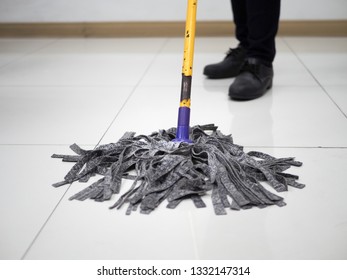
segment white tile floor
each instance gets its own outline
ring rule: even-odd
[[[225,134],[232,133],[236,143],[244,145],[246,150],[256,149],[277,156],[295,156],[304,163],[304,167],[291,169],[307,187],[302,190],[290,189],[284,196],[288,205],[282,208],[274,207],[236,212],[229,211],[227,216],[215,216],[208,199],[206,209],[196,209],[188,200],[175,210],[169,210],[162,206],[150,215],[135,214],[125,217],[124,211],[108,210],[113,201],[102,203],[69,201],[68,197],[83,188],[86,184],[74,184],[56,189],[50,185],[61,180],[72,165],[49,158],[54,153],[70,153],[68,146],[75,142],[91,149],[99,143],[115,142],[126,130],[146,134],[161,128],[168,128],[176,125],[181,74],[182,42],[180,38],[118,39],[0,39],[0,230],[0,259],[347,259],[347,187],[345,179],[347,167],[347,38],[320,38],[286,37],[277,39],[278,53],[275,63],[274,88],[262,98],[249,102],[228,101],[227,89],[232,80],[206,80],[202,74],[203,65],[221,60],[228,46],[235,46],[236,41],[228,38],[197,38],[192,93],[192,124],[216,123]]]

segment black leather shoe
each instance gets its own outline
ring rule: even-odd
[[[229,49],[224,60],[218,63],[205,66],[203,73],[205,75],[209,78],[212,79],[230,78],[238,75],[244,63],[245,59],[246,52],[245,49],[239,46],[240,47],[238,47],[234,49]]]
[[[247,58],[245,63],[241,70],[241,73],[235,78],[234,82],[230,85],[229,90],[229,97],[233,99],[240,100],[251,100],[259,97],[263,95],[266,91],[272,87],[273,75],[274,77],[273,67],[265,65],[261,60],[254,58]]]

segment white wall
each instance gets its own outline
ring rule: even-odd
[[[186,0],[0,0],[0,22],[72,22],[115,21],[180,21],[185,19]],[[282,13],[281,18],[285,20],[308,20],[347,19],[347,0],[282,0]],[[227,20],[231,19],[231,15],[230,0],[199,0],[198,5],[198,20]]]

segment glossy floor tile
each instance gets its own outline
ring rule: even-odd
[[[167,209],[164,203],[150,215],[135,213],[127,217],[124,209],[108,210],[117,197],[105,203],[69,201],[70,196],[88,185],[84,183],[75,183],[57,188],[50,185],[62,180],[73,164],[50,158],[53,153],[74,154],[67,147],[74,142],[92,150],[95,145],[116,142],[127,130],[143,134],[176,126],[180,94],[183,42],[181,38],[63,39],[0,39],[0,174],[1,178],[0,219],[0,259],[347,259],[347,218],[345,178],[347,155],[346,43],[346,38],[277,37],[277,55],[274,65],[275,75],[273,88],[261,98],[248,102],[230,101],[227,94],[232,79],[210,80],[202,75],[204,65],[222,60],[229,47],[238,45],[234,39],[225,37],[213,38],[198,37],[196,43],[192,95],[191,125],[215,123],[224,134],[232,134],[235,143],[242,145],[247,150],[257,150],[279,157],[294,156],[305,164],[301,167],[289,169],[289,173],[298,174],[307,187],[302,190],[292,189],[282,194],[288,206],[228,212],[226,216],[215,216],[208,194],[204,199],[208,208],[196,209],[191,201],[185,201],[174,210]],[[123,192],[129,188],[131,182],[126,181],[122,187]]]
[[[4,87],[0,87],[0,125],[2,133],[0,140],[0,144],[71,144],[75,141],[81,144],[97,144],[100,139],[114,118],[119,112],[132,91],[132,87],[116,86],[105,87],[101,86],[97,87],[69,87],[49,86],[37,87],[33,86],[11,87],[8,86]]]
[[[346,116],[347,114],[347,96],[346,94],[347,90],[347,86],[324,86],[324,88],[332,99],[336,104],[342,111]]]
[[[193,86],[192,93],[191,125],[214,123],[226,134],[232,134],[236,143],[247,146],[266,146],[315,147],[319,146],[338,147],[346,145],[347,141],[347,124],[345,116],[339,111],[334,103],[319,86],[276,86],[265,96],[251,102],[230,102],[225,91],[225,87],[209,87]],[[179,87],[167,86],[148,87],[140,86],[132,96],[103,139],[102,143],[110,143],[127,131],[134,131],[140,134],[147,134],[160,129],[165,129],[176,125],[179,93]],[[129,115],[135,115],[130,120]]]
[[[289,47],[295,52],[297,56],[305,65],[310,72],[321,85],[347,85],[346,75],[347,77],[347,38],[295,38],[297,37],[291,38],[284,38]]]
[[[57,41],[57,39],[32,39],[10,38],[2,38],[0,41],[0,68],[8,64],[16,61],[23,58],[23,57],[37,52],[51,44]]]
[[[197,243],[199,258],[206,259],[346,259],[347,233],[346,204],[338,197],[345,197],[347,190],[343,179],[347,155],[347,149],[291,149],[253,147],[246,150],[258,150],[279,157],[295,156],[297,160],[301,161],[305,164],[300,168],[291,168],[286,172],[300,175],[300,182],[307,184],[305,188],[301,190],[290,188],[288,192],[278,194],[284,197],[287,204],[285,207],[269,207],[261,210],[257,209],[242,211],[237,213],[231,212],[228,216],[216,217],[207,208],[200,212],[195,212],[192,219],[195,230],[195,238]]]
[[[0,145],[0,167],[1,188],[0,205],[0,249],[0,259],[20,259],[28,248],[37,234],[57,205],[67,188],[67,186],[56,189],[50,186],[54,181],[59,182],[66,173],[66,168],[59,162],[55,161],[50,158],[53,153],[67,153],[69,149],[65,146],[27,145]]]
[[[26,56],[21,59],[10,64],[5,68],[0,69],[0,85],[22,85],[27,86],[32,85],[48,86],[70,85],[68,86],[95,85],[134,85],[142,75],[153,59],[155,55],[162,46],[166,39],[154,39],[149,43],[144,43],[139,39],[115,39],[105,40],[67,39],[65,40],[59,40],[38,52]],[[135,51],[134,46],[140,46]]]
[[[63,201],[41,233],[39,238],[32,247],[25,258],[30,259],[40,259],[44,258],[55,259],[193,259],[197,258],[191,226],[191,214],[193,210],[190,204],[175,211],[169,210],[163,205],[152,215],[146,215],[134,213],[130,216],[125,215],[126,207],[119,210],[110,210],[108,209],[116,200],[104,203],[97,203],[93,201],[70,201],[66,199],[82,189],[81,184],[75,188],[73,184]],[[124,189],[129,188],[130,184],[125,182]],[[51,241],[53,235],[55,242]]]

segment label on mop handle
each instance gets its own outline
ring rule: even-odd
[[[181,102],[185,100],[190,100],[191,92],[192,80],[192,76],[188,76],[182,75],[181,88],[181,94],[180,98]]]

